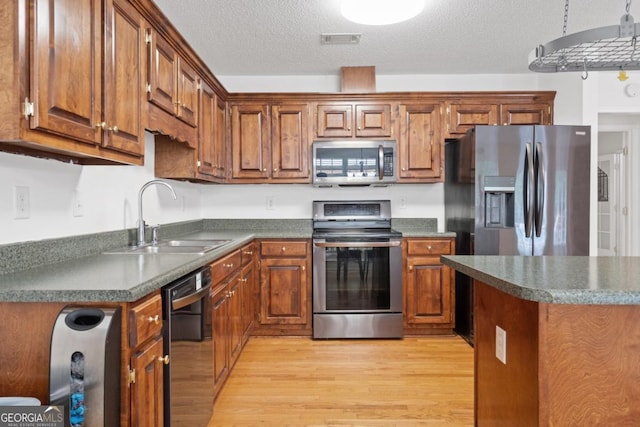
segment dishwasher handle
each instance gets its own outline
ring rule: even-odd
[[[177,310],[185,307],[207,296],[212,283],[208,283],[195,292],[185,296],[175,299],[171,301],[171,306],[172,310]]]

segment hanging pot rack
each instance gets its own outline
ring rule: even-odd
[[[631,0],[626,0],[626,13],[620,18],[620,25],[614,25],[596,28],[566,35],[566,29],[568,18],[568,10],[569,0],[565,1],[563,36],[533,49],[529,55],[529,70],[537,72],[566,72],[573,71],[582,72],[582,78],[586,80],[589,71],[602,71],[611,70],[620,71],[640,69],[640,46],[636,46],[636,41],[640,34],[640,23],[635,23],[629,12]]]

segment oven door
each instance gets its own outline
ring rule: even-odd
[[[313,239],[313,313],[402,313],[402,267],[401,238],[371,238],[345,239],[334,238],[330,239]]]

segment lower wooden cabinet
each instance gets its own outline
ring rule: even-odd
[[[170,363],[163,353],[162,320],[162,309],[161,294],[157,292],[128,306],[128,321],[129,353],[129,369],[127,381],[122,385],[130,394],[129,398],[130,426],[135,427],[146,427],[163,426],[164,395],[163,391],[164,377],[164,363]]]
[[[300,240],[290,239],[288,240],[261,240],[260,245],[260,301],[259,326],[253,334],[268,335],[311,335],[311,274],[310,239],[304,239]]]
[[[406,335],[417,334],[451,334],[455,325],[454,306],[454,271],[440,262],[440,255],[455,254],[455,243],[453,238],[405,238],[403,243],[404,279],[404,331]]]
[[[255,257],[257,253],[255,249],[255,243],[251,243],[212,263],[213,284],[210,295],[211,307],[212,335],[214,374],[214,396],[217,396],[246,343],[253,326],[253,322],[256,317],[255,310],[255,290],[256,274]]]

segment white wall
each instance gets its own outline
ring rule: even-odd
[[[149,133],[146,137],[146,166],[80,166],[61,162],[4,153],[0,153],[0,244],[124,229],[136,227],[138,214],[137,192],[145,182],[153,179],[153,138]],[[143,198],[144,218],[148,224],[159,224],[201,218],[199,186],[192,184],[170,181],[178,196],[178,201],[173,200],[168,189],[157,186],[148,187]],[[15,219],[14,200],[14,186],[24,186],[29,188],[30,202],[29,219]],[[82,216],[74,216],[74,207],[77,198],[81,206]]]
[[[135,227],[137,218],[137,193],[142,184],[153,178],[153,137],[146,135],[146,166],[77,166],[58,162],[0,153],[0,244],[113,230]],[[172,181],[179,196],[179,202],[173,202],[165,188],[150,187],[144,196],[145,220],[150,224],[172,222],[200,218],[310,218],[311,201],[315,199],[388,198],[393,201],[393,215],[397,217],[438,217],[439,229],[443,228],[443,185],[396,185],[384,188],[350,189],[318,189],[305,185],[201,185]],[[581,124],[585,116],[585,105],[588,101],[579,73],[546,75],[533,73],[518,75],[378,76],[377,81],[378,92],[396,91],[557,90],[555,119],[558,124]],[[231,92],[281,92],[288,91],[311,92],[338,92],[339,78],[332,76],[223,77],[219,79]],[[14,219],[14,186],[29,186],[31,196],[31,217],[27,219]],[[73,217],[73,193],[77,190],[84,208],[83,217]],[[275,209],[266,210],[265,196],[274,197]],[[400,207],[403,198],[407,208]],[[584,124],[595,124],[586,120]]]

